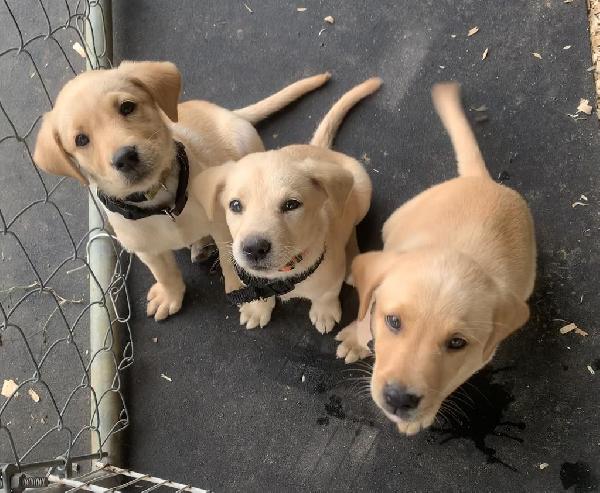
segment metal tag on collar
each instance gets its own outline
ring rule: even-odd
[[[164,209],[163,212],[170,217],[173,222],[177,221],[176,220],[176,219],[171,210],[172,209]]]

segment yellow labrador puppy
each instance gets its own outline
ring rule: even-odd
[[[260,319],[241,319],[250,328],[267,325],[277,296],[284,300],[292,298],[308,298],[312,303],[309,315],[312,322],[321,333],[329,332],[341,316],[339,294],[347,269],[346,248],[350,258],[358,253],[354,231],[368,211],[371,195],[370,178],[359,162],[352,158],[329,149],[335,134],[345,115],[356,103],[379,88],[382,80],[373,78],[352,89],[335,104],[318,127],[310,145],[291,145],[278,150],[250,154],[238,161],[207,170],[198,178],[205,189],[200,198],[210,218],[216,210],[226,209],[226,220],[233,239],[232,251],[235,268],[246,287],[230,293],[229,299],[236,304],[256,300],[267,308]]]
[[[230,111],[205,101],[189,101],[178,104],[182,78],[174,64],[166,62],[123,62],[117,69],[85,72],[66,84],[58,96],[54,109],[45,115],[37,139],[33,160],[42,169],[53,174],[73,177],[92,188],[102,203],[118,239],[127,250],[135,252],[151,271],[157,281],[148,292],[147,314],[159,321],[176,312],[181,308],[185,287],[172,250],[188,247],[210,234],[221,246],[230,242],[229,233],[223,222],[209,223],[196,196],[188,186],[203,169],[265,149],[253,125],[326,82],[331,75],[324,74],[302,80],[251,106],[235,111]],[[231,265],[227,247],[219,251],[227,292],[241,285]],[[264,308],[260,303],[242,306],[249,316],[261,317]]]
[[[433,101],[455,149],[459,177],[435,186],[418,195],[394,212],[383,226],[384,251],[364,253],[354,260],[352,271],[360,299],[358,320],[339,332],[337,355],[349,363],[370,354],[367,344],[373,338],[375,360],[371,383],[372,398],[402,433],[413,434],[431,425],[444,399],[471,376],[491,360],[499,343],[510,334],[525,324],[529,317],[527,301],[534,287],[536,256],[533,222],[526,203],[518,193],[492,181],[461,106],[458,83],[446,83],[433,87]]]

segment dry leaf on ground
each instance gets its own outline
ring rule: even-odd
[[[324,21],[330,24],[334,24],[334,20],[333,16],[329,15],[324,18]]]
[[[467,34],[469,37],[474,35],[479,31],[479,27],[475,26],[470,29],[469,30]]]
[[[38,394],[33,389],[29,389],[28,392],[29,395],[33,401],[37,403],[38,402],[40,401],[40,398]]]
[[[577,110],[578,112],[582,112],[588,115],[590,115],[591,114],[593,109],[591,105],[589,103],[589,99],[585,99],[581,98]]]
[[[489,52],[489,48],[486,48],[483,53],[482,56],[482,60],[485,60],[487,57]]]
[[[560,328],[560,333],[564,335],[571,332],[575,332],[577,334],[581,336],[588,336],[587,332],[581,329],[574,323],[570,323]]]
[[[1,392],[0,393],[3,396],[8,398],[12,396],[16,391],[18,387],[18,385],[14,382],[15,381],[11,379],[9,380],[4,380]]]
[[[82,45],[78,42],[75,42],[72,47],[74,51],[76,51],[82,58],[86,58],[86,54],[85,50]]]

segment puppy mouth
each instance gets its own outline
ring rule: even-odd
[[[305,249],[277,266],[275,262],[270,256],[266,258],[258,260],[249,259],[239,255],[236,255],[236,262],[241,266],[249,270],[264,273],[269,273],[278,276],[286,275],[286,274],[294,272],[298,264],[302,262],[307,254]],[[241,259],[237,257],[242,257]]]

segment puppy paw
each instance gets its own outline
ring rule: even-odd
[[[240,315],[240,325],[246,325],[246,329],[253,329],[259,326],[264,327],[270,320],[272,311],[275,305],[275,297],[271,297],[265,300],[258,300],[243,304],[239,307]]]
[[[154,316],[155,321],[163,320],[179,311],[182,305],[182,302],[185,291],[185,284],[172,286],[156,282],[149,290],[147,296],[147,316],[150,317]]]
[[[317,303],[313,302],[309,314],[310,320],[319,332],[323,334],[328,333],[332,330],[336,323],[341,320],[341,307],[338,299],[337,298],[327,303]]]
[[[366,347],[359,344],[357,335],[358,323],[355,321],[350,324],[343,329],[336,335],[335,339],[340,342],[336,351],[336,357],[344,359],[346,364],[349,364],[368,357],[371,355],[371,351]]]

